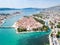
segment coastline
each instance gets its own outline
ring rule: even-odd
[[[1,21],[3,22],[0,24],[0,27],[4,24],[6,19],[5,19]]]
[[[16,22],[11,26],[15,28],[16,33],[20,33],[17,31],[16,23]]]
[[[11,26],[14,27],[17,34],[20,33],[26,33],[37,32],[46,32],[44,31],[32,31],[20,32],[17,31],[16,22]]]

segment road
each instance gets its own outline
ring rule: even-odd
[[[52,40],[53,45],[59,45],[57,38],[55,35],[53,35]]]

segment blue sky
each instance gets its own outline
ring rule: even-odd
[[[7,8],[5,7],[12,8],[26,8],[30,7],[35,8],[46,8],[58,5],[60,5],[60,0],[0,0],[0,8]]]

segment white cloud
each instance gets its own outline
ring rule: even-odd
[[[59,1],[57,0],[0,0],[0,7],[4,7],[17,8],[21,8],[32,7],[39,8],[43,8],[53,6],[59,4],[60,4],[60,0]]]

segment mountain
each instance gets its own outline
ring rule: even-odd
[[[0,8],[0,10],[19,10],[21,9],[10,8]]]
[[[23,10],[40,10],[40,8],[23,8]]]
[[[56,16],[56,15],[60,16],[60,5],[56,6],[50,7],[49,8],[45,8],[41,13],[44,15],[52,15]]]
[[[24,8],[20,9],[12,8],[0,8],[0,10],[20,10],[29,12],[33,11],[31,12],[35,11],[46,12],[52,12],[50,11],[56,12],[60,12],[60,5],[51,7],[47,8]]]
[[[30,10],[42,10],[42,8],[24,8],[21,10],[27,10],[25,11]]]
[[[28,11],[29,9],[30,11],[35,10],[33,11],[39,10],[43,12],[46,11],[56,11],[54,12],[59,11],[60,13],[60,5],[56,6],[55,6],[47,8],[23,8],[22,10]]]
[[[28,12],[39,12],[40,10],[40,12],[44,10],[43,8],[24,8],[20,10],[23,10],[21,11]]]
[[[60,11],[60,5],[51,7],[45,9],[44,11]]]

